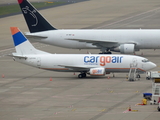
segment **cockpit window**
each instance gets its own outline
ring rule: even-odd
[[[149,60],[147,59],[143,59],[142,62],[149,62]]]

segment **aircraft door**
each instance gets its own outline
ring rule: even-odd
[[[41,65],[41,58],[39,56],[37,59],[37,66],[40,67]]]
[[[135,68],[139,67],[138,66],[137,59],[135,58],[133,58],[132,62],[132,66]]]
[[[144,69],[144,64],[142,62],[142,69]]]

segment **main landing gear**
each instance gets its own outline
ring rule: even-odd
[[[78,78],[85,78],[86,77],[86,73],[82,73],[78,75]]]
[[[107,52],[98,53],[101,54],[112,54],[112,52],[111,51],[107,51]]]
[[[100,50],[103,52],[98,54],[111,54],[113,53],[109,50],[111,49],[107,49],[103,48]]]

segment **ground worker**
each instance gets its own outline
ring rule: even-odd
[[[147,99],[144,98],[142,101],[142,105],[147,105]]]

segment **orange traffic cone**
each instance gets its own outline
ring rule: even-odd
[[[50,78],[50,81],[52,81],[52,78]]]
[[[2,74],[2,78],[6,77],[4,76],[6,75]]]
[[[110,79],[110,76],[107,76],[107,79]]]

